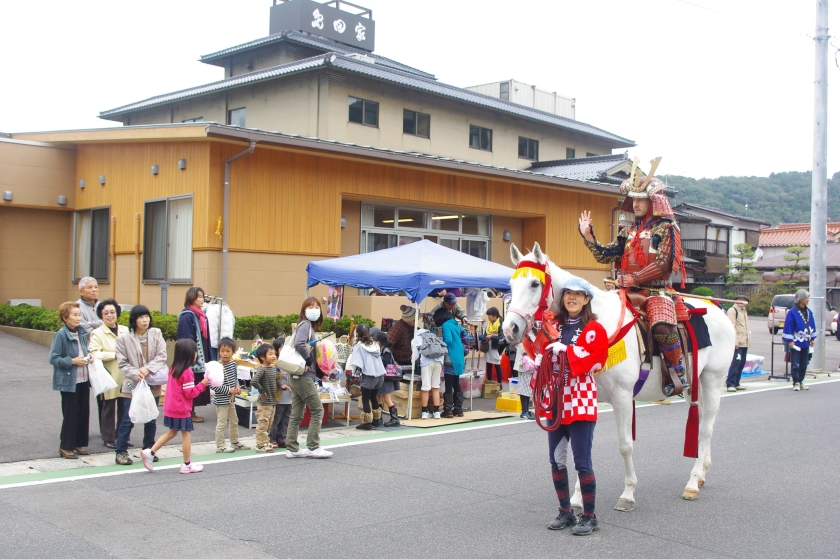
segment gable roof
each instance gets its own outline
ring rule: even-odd
[[[617,167],[622,167],[624,163],[629,161],[629,156],[625,153],[577,158],[559,160],[535,162],[527,169],[535,173],[550,176],[583,180],[590,180],[620,184],[625,177],[612,177],[610,171]]]
[[[772,224],[764,220],[747,217],[715,208],[691,203],[682,203],[674,208],[676,210],[677,208],[701,210],[733,219],[769,226]]]
[[[759,246],[769,247],[774,246],[778,247],[799,246],[810,246],[811,242],[811,223],[794,223],[792,224],[781,224],[761,231]],[[840,223],[827,223],[827,241],[833,241],[835,236],[840,232]]]
[[[361,54],[375,59],[378,64],[415,74],[428,79],[436,79],[434,75],[365,50],[361,49],[323,37],[304,32],[290,30],[271,35],[206,55],[202,55],[198,61],[208,64],[224,67],[228,56],[280,42],[287,42],[320,49],[325,53],[332,52],[346,55],[353,54]]]
[[[788,268],[792,263],[784,259],[787,254],[780,254],[775,256],[761,259],[753,263],[753,267],[760,269],[767,269],[774,270],[780,268]],[[840,269],[840,244],[828,243],[826,246],[826,267],[833,269]]]
[[[336,52],[326,54],[228,78],[208,84],[154,97],[100,113],[100,118],[118,120],[113,117],[137,110],[210,93],[225,90],[300,72],[311,71],[317,68],[328,68],[364,76],[400,85],[422,91],[566,129],[574,132],[608,141],[615,147],[634,147],[635,142],[573,119],[534,109],[464,89],[376,63],[364,62]]]

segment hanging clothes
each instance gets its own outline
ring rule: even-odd
[[[209,335],[212,348],[218,348],[219,340],[224,337],[233,338],[235,322],[235,318],[230,308],[227,304],[212,303],[206,306],[205,311],[208,320],[209,328]]]
[[[467,307],[466,311],[467,315],[467,320],[470,322],[475,322],[483,320],[483,316],[486,312],[487,304],[490,298],[484,290],[476,288],[470,288],[467,292]]]

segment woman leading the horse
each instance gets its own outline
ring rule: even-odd
[[[608,356],[608,339],[605,329],[597,322],[590,303],[594,293],[593,287],[582,278],[571,278],[562,291],[556,326],[559,338],[545,347],[546,355],[551,355],[550,373],[556,379],[549,389],[555,391],[551,410],[544,410],[537,401],[538,412],[560,422],[556,429],[548,431],[549,451],[553,482],[560,504],[560,514],[547,526],[554,531],[570,527],[574,535],[587,535],[599,529],[595,513],[596,482],[592,464],[592,447],[597,416],[597,392],[594,375],[605,366]],[[568,474],[566,464],[569,445],[571,445],[575,467],[578,473],[583,503],[583,512],[579,520],[571,510]],[[535,364],[539,367],[544,356],[537,354]],[[534,394],[535,398],[543,398],[545,394]]]

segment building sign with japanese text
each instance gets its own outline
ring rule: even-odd
[[[346,2],[334,1],[326,3],[319,3],[312,0],[285,0],[271,7],[270,18],[270,35],[291,30],[302,31],[321,36],[371,52],[374,50],[375,26],[370,10],[357,14],[333,6],[342,4],[351,6],[358,11],[359,7]]]

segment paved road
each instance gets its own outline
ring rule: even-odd
[[[839,382],[813,383],[810,391],[775,390],[734,394],[724,399],[716,430],[713,467],[697,503],[679,500],[692,462],[680,456],[687,407],[679,405],[638,408],[636,463],[639,480],[636,511],[622,514],[611,509],[622,489],[623,471],[618,454],[612,413],[602,413],[597,429],[593,456],[598,482],[597,512],[602,530],[584,539],[545,530],[545,523],[556,514],[557,503],[551,487],[544,434],[531,423],[524,422],[336,448],[331,461],[291,460],[275,455],[237,461],[208,463],[204,473],[184,477],[171,469],[0,490],[0,548],[7,557],[230,557],[241,554],[251,557],[554,557],[827,557],[836,556],[840,541],[836,527],[840,514],[836,488]]]

